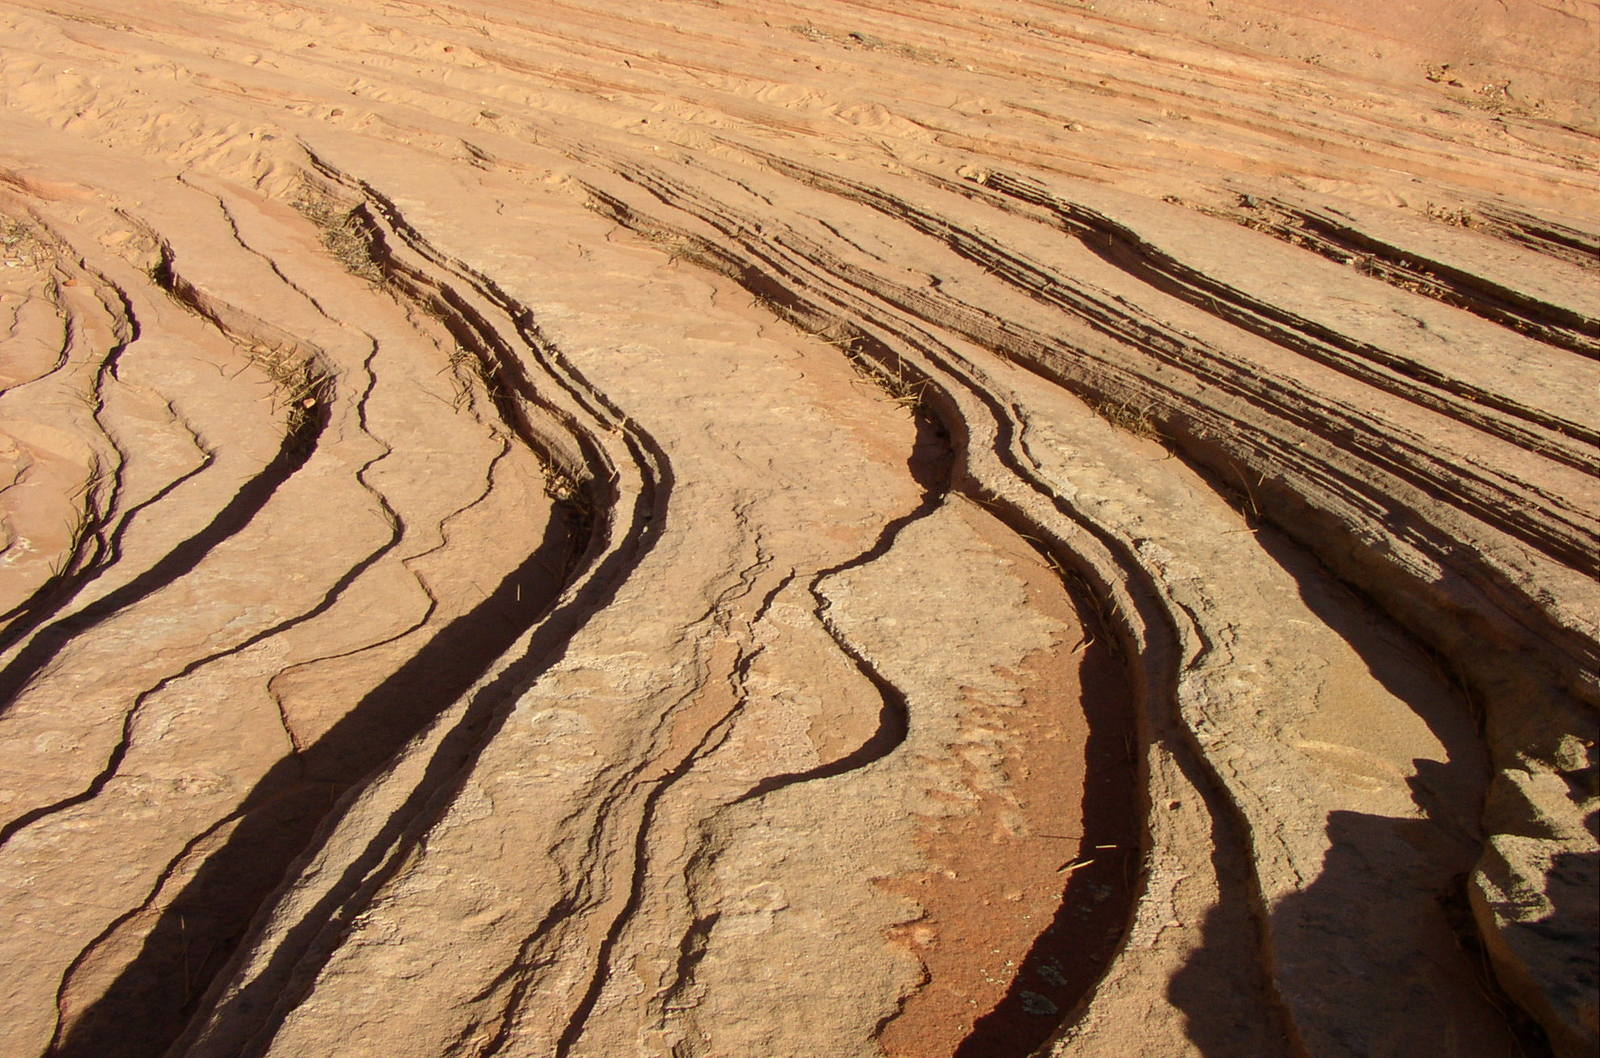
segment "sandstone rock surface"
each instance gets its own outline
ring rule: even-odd
[[[1170,1056],[1593,1055],[1597,1042],[1597,713],[1600,696],[1600,102],[1600,9],[1587,0],[1391,4],[846,0],[232,1],[12,0],[0,17],[0,842],[0,1054],[21,1058],[578,1056]]]

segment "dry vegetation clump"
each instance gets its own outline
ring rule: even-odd
[[[474,395],[474,380],[479,384],[490,401],[498,403],[505,395],[492,371],[479,356],[463,346],[458,344],[448,349],[446,366],[440,369],[439,374],[449,373],[452,390],[450,405],[453,411],[473,410],[475,406]]]
[[[318,228],[323,245],[347,271],[376,285],[385,281],[384,270],[375,256],[372,233],[360,206],[346,207],[330,196],[306,186],[290,204]]]
[[[328,403],[333,397],[333,376],[317,358],[293,347],[275,348],[260,343],[241,347],[241,352],[254,364],[266,373],[274,387],[274,404],[285,411],[288,432],[292,437],[306,427],[318,406]]]
[[[915,414],[923,407],[926,389],[931,383],[926,379],[917,377],[898,361],[888,362],[869,354],[866,341],[860,335],[850,335],[840,338],[831,338],[822,332],[814,332],[813,336],[842,350],[859,379],[870,384],[882,392],[888,400]]]
[[[557,503],[567,505],[568,509],[583,519],[591,519],[595,516],[596,504],[594,494],[593,481],[564,467],[551,457],[535,453],[544,475],[544,493]]]
[[[69,496],[73,512],[68,522],[66,545],[51,562],[47,569],[51,579],[59,578],[77,565],[84,552],[86,543],[105,519],[102,507],[103,488],[108,478],[99,458],[93,458],[86,470],[84,479]]]
[[[1163,437],[1152,414],[1153,404],[1139,404],[1108,397],[1100,399],[1091,399],[1087,401],[1091,409],[1104,420],[1117,428],[1143,438],[1160,441]]]
[[[1482,224],[1475,212],[1466,207],[1451,207],[1429,202],[1425,210],[1426,214],[1431,220],[1448,225],[1473,229],[1481,228]]]
[[[43,253],[44,247],[31,227],[25,223],[10,216],[0,215],[0,258],[8,268],[35,264]]]

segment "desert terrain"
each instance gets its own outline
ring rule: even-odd
[[[459,0],[6,0],[0,7],[0,1047],[5,1058],[1161,1058],[1590,1057],[1596,1052],[1600,768],[1600,4],[1592,0],[1084,0]]]

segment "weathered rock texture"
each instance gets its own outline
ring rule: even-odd
[[[0,9],[0,511],[0,893],[0,1053],[18,1058],[577,1056],[1584,1056],[1596,1047],[1596,710],[1600,703],[1600,232],[1593,58],[1600,18],[1591,0],[1394,4],[1150,2],[409,0],[13,0]]]

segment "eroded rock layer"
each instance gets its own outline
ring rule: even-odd
[[[351,0],[127,3],[17,0],[0,12],[0,609],[0,1052],[60,1058],[298,1056],[1149,1056],[1589,1055],[1596,1044],[1596,711],[1600,704],[1600,225],[1596,219],[1595,4],[1225,5],[1191,3],[479,0],[458,6]]]

